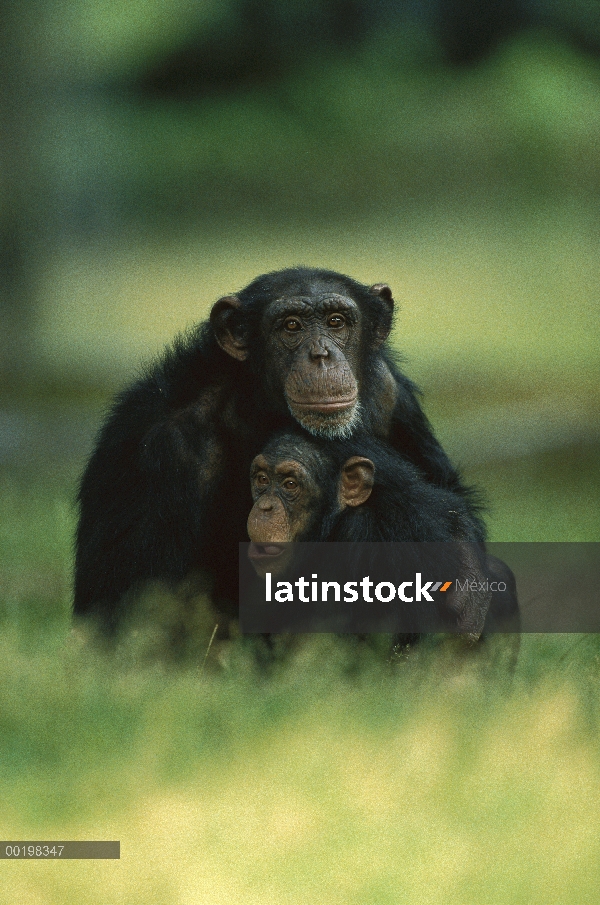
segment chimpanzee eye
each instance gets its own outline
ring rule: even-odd
[[[283,485],[284,489],[289,490],[294,490],[298,487],[298,483],[294,479],[288,478],[283,483]]]
[[[263,472],[259,472],[255,477],[255,482],[258,486],[263,487],[268,486],[270,482],[268,476]]]
[[[342,315],[338,314],[331,314],[327,319],[327,326],[334,328],[340,328],[345,325],[345,320]]]
[[[290,332],[297,332],[302,329],[302,325],[298,319],[293,317],[289,317],[285,320],[284,325],[285,329]]]

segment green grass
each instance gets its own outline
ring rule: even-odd
[[[196,667],[170,673],[158,667],[128,667],[71,642],[60,652],[20,653],[14,636],[3,638],[0,752],[3,795],[2,838],[117,838],[122,842],[120,863],[5,864],[2,901],[118,903],[240,902],[423,903],[591,902],[597,888],[600,817],[597,686],[600,648],[596,637],[526,637],[511,691],[503,671],[483,658],[458,658],[448,650],[424,650],[390,676],[379,660],[366,657],[352,680],[345,673],[346,652],[327,635],[307,643],[276,677],[264,682],[253,672],[251,660],[235,647],[228,652],[229,668],[219,675],[199,675]]]
[[[593,635],[524,635],[514,675],[510,675],[511,639],[495,637],[474,654],[435,639],[390,666],[380,651],[357,650],[326,635],[310,638],[280,662],[270,679],[258,673],[252,653],[240,638],[214,644],[202,669],[209,625],[179,669],[155,655],[161,641],[148,632],[124,640],[114,653],[102,652],[83,631],[71,632],[68,611],[74,482],[68,477],[12,470],[0,480],[1,642],[0,729],[1,839],[120,839],[120,862],[3,863],[0,902],[171,903],[416,903],[564,904],[596,901],[600,847],[600,714],[597,691],[600,674],[600,641]],[[573,453],[486,468],[487,486],[500,493],[493,535],[510,538],[510,514],[547,538],[560,535],[584,495],[593,462],[568,480]],[[533,502],[545,498],[554,486],[556,506],[538,521]],[[593,524],[575,529],[591,538]]]

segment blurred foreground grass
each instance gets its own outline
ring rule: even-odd
[[[35,652],[24,650],[16,633],[7,631],[2,640],[0,764],[3,798],[0,835],[3,839],[120,839],[120,862],[2,863],[1,901],[31,903],[250,903],[280,902],[374,903],[579,903],[596,901],[600,847],[600,778],[598,684],[600,647],[597,636],[526,636],[511,691],[503,671],[470,658],[457,662],[441,652],[424,650],[390,676],[380,661],[364,656],[359,674],[346,675],[346,651],[328,635],[314,638],[270,681],[259,680],[242,648],[233,645],[224,674],[201,676],[196,667],[170,673],[159,666],[140,668],[69,645],[57,649],[58,634]]]
[[[390,668],[381,652],[358,651],[328,636],[315,636],[284,660],[269,680],[257,674],[253,657],[241,639],[213,645],[203,671],[210,622],[189,663],[177,669],[152,656],[152,632],[130,637],[112,654],[102,653],[82,636],[71,634],[69,603],[72,527],[72,479],[60,473],[12,469],[0,481],[0,577],[2,682],[0,686],[0,839],[120,839],[122,856],[119,862],[1,863],[0,902],[54,903],[245,903],[474,903],[579,903],[596,901],[600,852],[600,639],[593,635],[525,635],[511,683],[506,639],[497,635],[476,655],[424,645]],[[486,484],[499,502],[494,537],[598,538],[597,515],[577,521],[583,489],[574,492],[571,453],[552,457],[532,478],[530,458],[486,471]],[[537,516],[535,498],[554,502]],[[598,476],[588,452],[587,474]]]

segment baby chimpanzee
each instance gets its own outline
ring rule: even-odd
[[[415,467],[385,443],[368,436],[347,440],[322,440],[297,432],[286,432],[273,437],[251,465],[251,479],[254,504],[248,519],[248,531],[251,542],[248,555],[257,575],[279,578],[289,575],[297,555],[292,544],[298,541],[334,541],[352,544],[350,555],[354,558],[368,549],[362,542],[426,542],[436,545],[460,581],[443,598],[450,629],[477,639],[483,630],[492,598],[493,578],[513,576],[509,569],[497,560],[487,556],[480,541],[481,527],[472,501],[426,482]],[[508,606],[505,599],[496,595],[495,629],[499,629],[498,618],[504,606],[513,618],[518,612],[513,583]],[[393,556],[395,548],[385,547],[379,556]]]

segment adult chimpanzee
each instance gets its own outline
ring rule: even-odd
[[[438,594],[441,613],[436,624],[478,638],[484,627],[491,598],[484,545],[479,542],[480,528],[462,497],[455,493],[426,483],[415,467],[387,445],[371,437],[360,436],[347,440],[325,442],[296,432],[286,432],[271,439],[251,465],[251,481],[254,504],[248,519],[249,559],[259,577],[288,578],[296,572],[317,572],[319,557],[327,563],[327,548],[308,547],[308,563],[301,561],[305,550],[294,546],[297,541],[345,541],[342,562],[338,551],[333,566],[342,574],[375,574],[383,569],[387,579],[398,566],[405,575],[407,568],[437,568],[461,581],[446,594]],[[382,547],[362,542],[386,542]]]
[[[238,295],[223,298],[214,304],[209,321],[178,340],[156,365],[119,396],[103,428],[80,485],[80,516],[76,539],[75,614],[96,615],[108,632],[116,629],[129,597],[153,579],[174,585],[196,570],[212,578],[214,601],[233,616],[237,609],[236,544],[244,539],[247,510],[247,475],[251,460],[275,431],[298,423],[316,436],[331,438],[350,436],[356,429],[385,439],[418,467],[428,482],[461,495],[482,540],[484,531],[458,475],[435,438],[418,401],[415,386],[398,370],[386,345],[394,314],[391,289],[379,283],[369,288],[348,277],[325,270],[296,268],[260,276]]]

